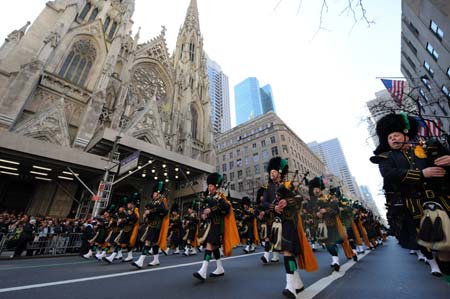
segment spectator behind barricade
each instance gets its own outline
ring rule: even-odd
[[[23,228],[16,246],[16,249],[13,256],[11,257],[19,257],[25,250],[27,246],[28,242],[32,241],[36,223],[36,219],[33,217],[29,220],[28,221],[28,216],[25,215],[21,220],[21,222],[25,224],[23,224]]]

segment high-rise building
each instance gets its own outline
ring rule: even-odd
[[[291,129],[273,112],[268,112],[236,127],[224,133],[215,136],[216,156],[216,171],[224,173],[224,180],[229,183],[230,189],[253,196],[260,186],[267,183],[268,179],[268,175],[266,170],[269,161],[272,157],[279,156],[288,159],[290,171],[294,172],[298,169],[300,177],[307,172],[309,172],[308,178],[321,175],[325,173],[325,165]],[[292,179],[292,173],[288,176]]]
[[[374,200],[370,191],[369,190],[368,186],[362,185],[360,187],[361,199],[363,203],[363,205],[370,209],[375,215],[380,216],[380,214],[377,206]]]
[[[442,124],[442,128],[448,132],[450,129],[450,118],[448,118],[450,111],[450,50],[449,46],[450,42],[450,6],[447,1],[441,0],[402,0],[401,58],[401,70],[409,83],[413,93],[413,97],[420,98],[420,105],[423,117],[434,120],[439,120]]]
[[[273,99],[273,95],[271,86],[268,84],[267,84],[260,89],[261,97],[262,109],[262,113],[264,114],[270,111],[275,112],[275,108]]]
[[[271,86],[267,84],[262,89],[260,87],[258,79],[254,77],[249,77],[234,87],[235,99],[236,125],[239,125],[270,111],[275,112],[273,96]]]
[[[212,127],[214,134],[221,133],[231,129],[230,102],[229,93],[229,89],[228,76],[225,75],[221,69],[220,65],[216,62],[207,57],[207,61],[209,85],[209,89],[211,105],[211,119]]]
[[[340,177],[351,193],[354,197],[356,199],[360,198],[360,194],[358,188],[354,179],[351,174],[350,170],[348,166],[343,152],[339,140],[336,138],[330,140],[319,143],[315,141],[308,144],[309,148],[324,162],[326,166],[328,171],[337,176]]]

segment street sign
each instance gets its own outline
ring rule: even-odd
[[[137,167],[140,153],[140,151],[137,151],[135,152],[124,159],[120,162],[119,175],[121,175],[128,171],[129,171]]]

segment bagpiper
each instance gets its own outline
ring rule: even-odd
[[[125,197],[123,201],[123,205],[120,209],[119,207],[117,225],[121,229],[119,234],[114,241],[115,245],[113,253],[109,257],[105,257],[102,259],[106,261],[111,264],[116,257],[122,258],[122,250],[126,248],[128,252],[127,258],[122,261],[128,262],[133,259],[132,251],[134,247],[138,233],[139,227],[139,217],[140,217],[138,208],[135,206],[138,204],[139,198],[138,193],[134,193],[130,198]]]
[[[166,188],[165,187],[164,182],[160,181],[153,186],[152,199],[145,207],[145,211],[143,215],[146,225],[146,230],[140,240],[145,242],[144,248],[138,260],[134,261],[132,265],[140,269],[143,265],[145,258],[150,252],[152,250],[153,259],[147,266],[157,266],[160,264],[159,257],[159,249],[165,251],[167,244],[167,238],[169,226],[169,218],[168,201],[165,195]]]
[[[239,234],[236,225],[233,208],[226,195],[218,190],[222,186],[223,179],[222,175],[218,173],[213,173],[207,176],[208,193],[203,203],[203,209],[202,213],[204,218],[208,221],[208,227],[205,233],[206,237],[204,242],[206,245],[202,266],[199,271],[193,273],[194,277],[202,281],[206,280],[207,269],[212,256],[215,258],[217,267],[216,270],[210,273],[209,277],[218,277],[223,276],[225,272],[223,266],[219,247],[223,244],[224,252],[224,256],[231,256],[233,247],[239,244]]]
[[[193,205],[195,205],[195,200],[188,208],[187,213],[184,217],[184,232],[183,241],[185,244],[183,255],[188,256],[198,254],[195,248],[197,245],[197,234],[199,222],[198,216],[194,209]]]
[[[378,165],[384,182],[384,189],[391,194],[390,199],[403,206],[404,216],[402,226],[408,233],[400,236],[400,243],[405,247],[411,249],[419,249],[424,254],[431,269],[431,274],[435,276],[442,276],[441,272],[431,249],[440,250],[429,244],[422,243],[417,244],[417,238],[423,241],[423,223],[431,224],[426,220],[431,208],[433,210],[438,209],[442,211],[442,216],[448,218],[450,211],[448,204],[449,186],[449,177],[446,177],[446,167],[450,166],[450,156],[445,154],[439,158],[430,159],[421,144],[414,147],[411,143],[418,133],[418,123],[416,119],[402,113],[387,115],[377,121],[376,130],[379,140],[379,144],[370,160]],[[441,226],[445,222],[441,221],[440,229],[434,231],[446,231],[450,233],[450,225]],[[442,249],[449,250],[444,240]],[[439,240],[435,240],[437,244]]]
[[[318,270],[318,265],[308,241],[303,227],[301,215],[302,209],[303,197],[295,193],[292,182],[287,181],[280,184],[276,191],[276,199],[274,207],[274,211],[277,216],[281,218],[282,228],[282,235],[281,250],[284,256],[284,263],[286,275],[286,285],[282,292],[283,295],[288,298],[296,298],[297,294],[305,288],[300,276],[298,269],[304,269],[309,272]],[[285,170],[287,173],[287,160]]]

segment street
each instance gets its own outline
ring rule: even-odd
[[[0,261],[0,297],[4,299],[32,297],[37,298],[179,298],[283,298],[281,292],[285,284],[285,274],[282,260],[277,264],[262,265],[260,261],[262,249],[258,249],[255,253],[244,255],[241,248],[236,248],[232,257],[224,259],[225,277],[209,278],[204,282],[198,281],[191,274],[199,269],[203,257],[203,253],[188,257],[173,255],[160,257],[161,265],[155,268],[146,267],[138,271],[128,263],[118,262],[110,265],[92,260],[84,260],[78,257],[43,258]],[[306,288],[297,298],[433,298],[448,298],[450,287],[444,278],[437,278],[430,275],[428,266],[417,261],[416,256],[409,255],[408,251],[400,248],[392,237],[384,246],[360,256],[360,262],[347,261],[344,265],[344,259],[341,254],[341,272],[335,273],[329,266],[330,258],[327,252],[322,249],[315,253],[319,264],[319,271],[311,273],[300,271]],[[215,270],[215,262],[211,261],[208,272]],[[146,263],[152,260],[149,256]]]

